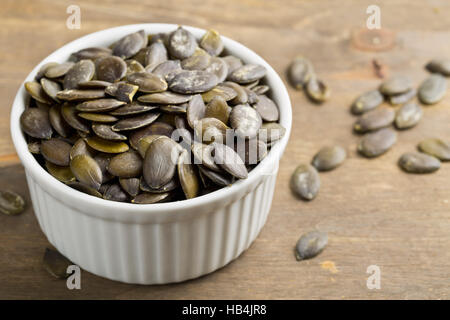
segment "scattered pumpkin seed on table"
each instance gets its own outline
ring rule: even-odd
[[[25,202],[23,198],[18,194],[12,191],[4,190],[0,192],[0,212],[7,215],[15,215],[19,214],[24,211],[25,206]]]
[[[399,160],[399,164],[402,169],[407,172],[412,173],[431,173],[438,170],[441,165],[440,161],[436,158],[427,154],[418,152],[409,152],[411,153],[406,153],[401,156]]]
[[[328,237],[327,233],[318,231],[312,231],[302,235],[298,241],[295,249],[295,253],[297,261],[305,260],[306,259],[310,259],[316,256],[322,252],[325,248],[328,243]]]

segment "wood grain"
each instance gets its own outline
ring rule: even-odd
[[[358,138],[350,129],[355,119],[349,113],[349,105],[359,93],[376,87],[381,81],[374,76],[371,61],[375,57],[388,67],[390,74],[403,73],[411,76],[417,85],[428,75],[422,66],[433,57],[450,57],[450,7],[446,1],[378,1],[382,11],[382,25],[396,33],[396,44],[392,50],[385,52],[365,52],[356,50],[351,43],[351,32],[365,25],[365,9],[374,1],[263,1],[251,0],[207,1],[114,1],[110,0],[76,1],[81,8],[82,22],[80,31],[65,28],[66,8],[75,1],[23,0],[3,0],[0,15],[0,92],[3,102],[0,106],[0,182],[0,188],[18,191],[30,202],[23,171],[18,162],[9,134],[9,111],[16,91],[32,67],[58,47],[85,34],[118,25],[146,22],[167,22],[215,29],[253,49],[269,62],[283,77],[287,65],[299,53],[312,59],[318,73],[332,88],[332,100],[320,106],[312,105],[302,93],[289,88],[294,118],[292,135],[281,164],[272,209],[266,224],[256,241],[240,258],[213,274],[180,284],[159,286],[137,286],[117,283],[82,272],[82,290],[67,290],[65,282],[52,279],[42,267],[41,260],[47,241],[38,226],[30,205],[26,212],[16,217],[0,216],[0,298],[49,298],[80,299],[84,298],[153,299],[331,299],[381,299],[386,298],[409,299],[449,299],[450,283],[450,164],[444,164],[437,173],[428,175],[406,175],[397,168],[396,161],[403,152],[412,151],[422,138],[435,136],[449,139],[450,133],[450,94],[436,106],[426,107],[423,119],[415,129],[401,132],[395,148],[380,158],[369,160],[360,157],[354,152]],[[298,163],[307,162],[320,147],[328,144],[339,144],[347,148],[350,157],[343,166],[332,172],[321,174],[322,187],[318,198],[311,202],[300,201],[291,194],[287,182]],[[293,247],[300,234],[315,228],[329,232],[330,244],[318,258],[298,263],[294,260]],[[378,265],[381,269],[381,290],[369,290],[366,286],[368,265]],[[334,263],[336,270],[326,268],[326,261]]]

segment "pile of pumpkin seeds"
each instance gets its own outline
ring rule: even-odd
[[[273,144],[283,137],[285,130],[279,123],[279,108],[270,97],[270,88],[265,81],[266,69],[260,65],[246,63],[239,58],[228,54],[219,34],[213,30],[207,31],[199,41],[186,29],[180,27],[170,33],[146,35],[143,30],[125,36],[107,48],[99,47],[86,48],[72,54],[71,59],[63,63],[48,62],[39,70],[34,81],[25,83],[25,88],[31,98],[21,117],[21,127],[27,136],[29,150],[51,175],[62,182],[82,192],[109,200],[142,204],[190,199],[230,185],[237,180],[247,178],[248,174],[266,155]]]

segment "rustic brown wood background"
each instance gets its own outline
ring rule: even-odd
[[[213,274],[180,284],[159,286],[135,286],[109,281],[82,271],[82,290],[69,291],[64,281],[54,279],[42,268],[41,259],[47,241],[39,228],[31,206],[20,216],[0,216],[0,298],[38,298],[199,299],[330,299],[380,299],[384,298],[411,299],[421,298],[446,299],[450,298],[450,164],[444,164],[437,173],[423,176],[403,174],[395,163],[403,152],[414,150],[419,139],[436,136],[450,139],[450,94],[438,105],[426,108],[423,120],[415,129],[400,133],[398,142],[394,149],[378,159],[368,160],[360,157],[354,152],[358,138],[350,132],[354,119],[348,112],[350,104],[357,94],[377,86],[380,82],[374,74],[371,61],[375,57],[387,66],[390,73],[406,73],[419,83],[427,74],[422,66],[433,57],[450,57],[450,6],[446,0],[426,1],[376,1],[381,7],[382,26],[396,32],[396,44],[391,50],[384,52],[362,52],[352,46],[351,35],[354,30],[365,26],[366,8],[375,1],[260,1],[256,0],[128,1],[98,0],[94,1],[2,0],[0,11],[0,153],[0,188],[19,191],[30,202],[24,176],[9,135],[9,112],[16,91],[25,77],[40,60],[62,45],[85,34],[119,25],[150,22],[165,22],[217,29],[223,34],[241,42],[261,55],[283,76],[288,63],[299,53],[312,59],[319,75],[332,87],[332,99],[321,106],[311,105],[302,93],[288,88],[293,104],[294,123],[290,141],[281,164],[272,210],[266,225],[253,245],[240,258]],[[349,158],[343,166],[332,172],[321,174],[322,188],[317,199],[308,203],[296,199],[289,190],[288,181],[291,173],[300,162],[308,162],[316,151],[325,144],[339,144],[347,147]],[[310,261],[296,262],[293,255],[293,246],[301,234],[314,228],[329,231],[329,246],[321,255]],[[66,7],[75,3],[81,7],[81,30],[66,29]],[[381,269],[381,290],[369,290],[366,285],[368,265],[378,265]]]

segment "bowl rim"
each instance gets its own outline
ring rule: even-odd
[[[187,209],[199,209],[206,206],[211,207],[224,199],[243,194],[264,174],[271,173],[275,164],[278,168],[278,162],[287,144],[291,131],[292,115],[291,104],[287,90],[281,78],[265,60],[253,51],[240,43],[225,36],[221,36],[226,49],[244,61],[261,64],[267,69],[266,80],[270,82],[273,98],[280,109],[280,123],[287,129],[284,137],[273,146],[268,154],[249,174],[247,179],[237,181],[230,186],[196,198],[165,203],[143,204],[124,203],[111,201],[85,194],[71,188],[50,175],[36,160],[28,150],[27,144],[20,125],[20,116],[25,107],[26,99],[26,93],[23,86],[25,82],[34,80],[34,76],[42,65],[51,61],[62,62],[63,58],[58,56],[67,56],[76,51],[90,46],[85,44],[100,39],[104,42],[106,37],[110,43],[129,33],[144,29],[147,33],[169,32],[174,30],[180,25],[174,24],[152,23],[125,25],[106,29],[85,35],[70,42],[51,53],[32,70],[21,84],[14,100],[11,112],[10,126],[13,143],[17,153],[28,174],[42,187],[46,190],[51,190],[51,196],[78,210],[83,209],[86,214],[107,218],[116,218],[120,215],[131,218],[141,215],[147,216],[160,213],[165,214],[170,212],[180,214]],[[184,25],[182,27],[192,32],[197,39],[207,31],[203,29]],[[101,208],[99,212],[94,211]]]

